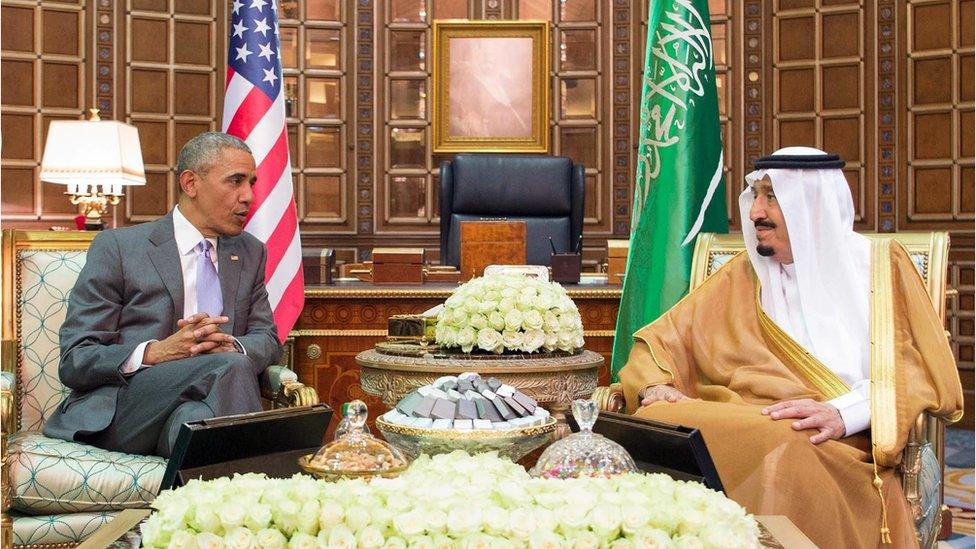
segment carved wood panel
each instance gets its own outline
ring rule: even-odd
[[[3,77],[0,82],[2,153],[3,219],[18,222],[23,226],[39,226],[32,221],[40,220],[45,228],[51,224],[66,225],[77,212],[63,194],[66,189],[61,185],[40,182],[38,176],[47,128],[51,121],[78,119],[85,108],[91,105],[91,78],[89,72],[90,28],[86,14],[89,4],[82,0],[76,2],[5,1],[0,4],[0,71]]]
[[[147,181],[145,186],[129,188],[121,208],[128,223],[150,221],[167,213],[176,202],[179,190],[175,172],[176,157],[185,142],[200,132],[219,129],[224,79],[222,70],[225,64],[225,27],[226,5],[215,0],[202,0],[195,2],[173,2],[165,0],[127,0],[120,16],[124,65],[122,119],[138,128],[142,147]]]

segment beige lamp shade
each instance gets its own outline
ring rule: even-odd
[[[40,179],[47,182],[67,185],[69,194],[83,194],[101,192],[107,195],[121,195],[123,185],[145,185],[146,179],[137,127],[116,121],[87,120],[83,121],[51,121],[41,164]]]

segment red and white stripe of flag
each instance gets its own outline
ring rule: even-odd
[[[273,101],[243,77],[228,69],[223,118],[223,131],[244,140],[252,151],[257,168],[257,182],[254,188],[254,195],[245,229],[267,245],[266,285],[280,340],[284,342],[304,306],[304,284],[301,264],[302,256],[290,165],[284,103],[284,86]]]

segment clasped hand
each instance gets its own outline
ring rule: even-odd
[[[817,444],[832,439],[841,439],[846,433],[846,427],[838,409],[831,405],[809,399],[799,399],[780,402],[767,407],[762,410],[762,414],[770,416],[773,420],[786,419],[799,419],[791,424],[794,430],[815,429],[819,432],[809,438],[812,443]]]
[[[237,352],[233,336],[220,332],[220,326],[228,322],[229,318],[225,316],[211,317],[204,313],[197,313],[185,319],[177,320],[178,331],[163,340],[151,342],[146,348],[144,355],[143,363],[149,365],[196,356],[200,354],[222,352]]]

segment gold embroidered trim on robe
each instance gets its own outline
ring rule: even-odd
[[[893,282],[890,255],[891,238],[874,241],[872,248],[872,278],[870,324],[871,356],[870,364],[871,376],[871,431],[874,462],[881,460],[884,453],[894,451],[897,444],[897,416],[895,382],[895,356],[894,323],[892,295]]]
[[[832,399],[847,393],[851,391],[850,387],[838,376],[813,355],[794,340],[771,319],[762,308],[761,297],[761,283],[755,276],[756,296],[756,305],[760,326],[763,332],[774,351],[779,351],[781,355],[791,359],[783,362],[819,390],[828,399]]]

